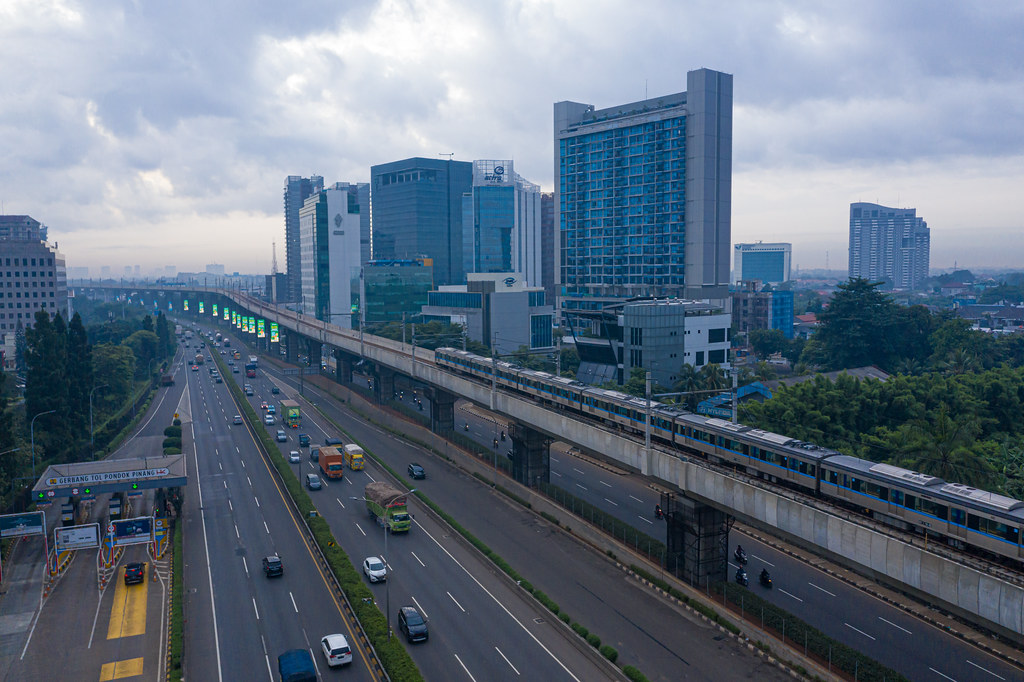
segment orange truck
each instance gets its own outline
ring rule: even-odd
[[[343,478],[344,466],[344,455],[339,451],[337,447],[329,446],[320,447],[319,454],[319,464],[322,474],[326,478],[335,479],[339,479]]]

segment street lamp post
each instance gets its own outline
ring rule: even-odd
[[[94,448],[94,438],[93,415],[93,408],[92,397],[94,392],[98,389],[108,387],[107,383],[102,385],[96,386],[90,390],[89,395],[90,423],[90,443],[92,448]]]
[[[34,423],[37,418],[44,415],[57,412],[55,410],[48,410],[37,414],[33,417],[30,423],[30,436],[31,442],[32,464],[32,473],[34,479],[35,477],[35,463],[34,440]]]
[[[391,577],[389,574],[385,581],[386,585],[386,616],[388,639],[390,640],[392,633],[390,622],[390,615],[391,611],[390,602],[390,589]],[[384,534],[384,560],[385,566],[388,566],[388,528],[386,520],[382,525],[382,529]],[[400,493],[388,499],[384,505],[385,510],[392,502],[400,497],[414,493],[418,489],[414,488],[404,493]],[[353,497],[350,499],[366,501],[366,497]]]

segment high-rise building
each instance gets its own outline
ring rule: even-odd
[[[563,311],[600,310],[603,304],[624,298],[645,295],[724,300],[728,293],[731,241],[732,75],[705,69],[687,73],[687,91],[598,110],[593,105],[566,101],[554,104],[556,273]]]
[[[541,269],[542,275],[540,284],[544,287],[547,299],[552,305],[556,302],[555,277],[555,230],[554,207],[554,193],[541,193],[541,228],[542,260]]]
[[[419,313],[422,306],[427,304],[429,290],[434,289],[431,259],[408,259],[406,260],[372,260],[365,264],[362,271],[362,293],[361,298],[366,324],[370,325],[401,321]]]
[[[300,302],[302,281],[299,224],[299,212],[307,198],[312,194],[323,190],[323,177],[314,175],[308,178],[297,176],[287,176],[283,193],[285,223],[285,262],[288,286],[284,296],[279,300],[296,302]]]
[[[463,256],[462,196],[472,189],[473,167],[471,163],[440,159],[411,158],[371,167],[371,201],[373,258],[391,260],[421,258],[425,257],[433,260],[435,283],[440,284],[460,283],[465,280]]]
[[[791,243],[768,243],[756,242],[735,244],[734,249],[733,282],[737,283],[745,281],[759,280],[766,284],[780,284],[790,280],[791,266]]]
[[[362,236],[358,185],[339,182],[308,197],[299,213],[300,243],[302,282],[300,301],[302,312],[343,328],[351,329],[356,326],[359,301],[359,280]]]
[[[18,330],[32,328],[37,310],[45,310],[52,319],[58,312],[68,318],[68,291],[65,258],[57,249],[57,245],[50,246],[46,240],[47,228],[38,221],[26,215],[0,215],[0,349],[4,356],[4,369],[13,369],[15,358],[15,337]]]
[[[890,283],[895,289],[914,290],[928,277],[930,261],[930,231],[925,221],[916,215],[916,209],[897,209],[870,203],[857,202],[850,205],[849,272],[850,278],[861,277],[874,281],[884,281]]]
[[[466,273],[497,273],[514,271],[521,274],[531,284],[540,286],[542,253],[541,232],[541,207],[539,186],[529,182],[516,173],[511,160],[479,160],[473,162],[473,184],[471,192],[463,195],[463,265]]]

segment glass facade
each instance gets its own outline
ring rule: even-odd
[[[785,254],[781,252],[752,252],[743,255],[743,279],[748,280],[760,280],[767,283],[781,282],[785,281],[784,265],[785,261]]]
[[[916,215],[916,209],[897,209],[874,204],[859,202],[850,205],[849,253],[849,276],[889,282],[895,289],[915,290],[929,275],[930,259],[930,231],[925,221]]]
[[[401,322],[404,314],[408,316],[419,313],[423,305],[427,304],[428,293],[433,288],[432,267],[420,261],[407,260],[403,261],[370,261],[363,270],[363,288],[365,295],[365,315],[367,324],[394,322]]]
[[[549,348],[554,345],[552,330],[552,315],[548,314],[544,315],[531,315],[530,320],[530,349],[545,348]]]
[[[465,260],[468,272],[512,272],[512,233],[514,225],[514,186],[482,186],[473,188],[472,194],[467,196],[469,212],[464,218],[464,224],[471,227],[465,230]]]
[[[770,328],[781,330],[787,339],[792,339],[794,334],[794,295],[792,291],[773,291],[771,295]]]
[[[460,292],[430,291],[428,297],[428,305],[441,307],[482,309],[483,305],[483,294],[476,292]]]

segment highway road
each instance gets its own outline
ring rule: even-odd
[[[620,661],[637,666],[652,680],[702,679],[714,680],[747,678],[782,679],[787,675],[692,615],[667,604],[625,576],[612,562],[578,543],[469,476],[429,454],[370,425],[306,381],[304,395],[373,452],[385,458],[392,468],[403,473],[410,461],[417,461],[427,468],[427,480],[412,482],[508,561],[537,587],[552,597],[570,615],[619,651]],[[427,608],[433,621],[438,620],[437,609],[461,617],[461,596],[443,590]],[[295,379],[265,365],[260,371],[285,390],[289,397],[295,397]],[[417,516],[417,527],[407,540],[413,540],[423,521],[421,514]],[[305,412],[320,425],[316,413]],[[484,572],[493,573],[496,569],[484,566]],[[258,393],[268,389],[259,384]]]
[[[748,553],[747,570],[752,591],[843,643],[855,648],[912,679],[999,680],[1022,679],[1024,672],[960,639],[828,574],[820,568],[803,562],[734,530],[730,535],[730,557],[740,543]],[[588,458],[572,456],[556,443],[551,455],[551,482],[649,535],[665,541],[664,522],[656,520],[653,511],[660,498],[643,476],[626,473],[615,467],[603,467]],[[470,423],[470,436],[483,445],[491,446],[495,432],[508,427],[479,408],[468,409],[469,403],[460,402],[457,421]],[[774,588],[769,590],[759,585],[756,578],[766,568],[773,577]],[[511,442],[499,442],[499,453],[503,455]],[[739,566],[734,560],[730,564],[730,578]]]

